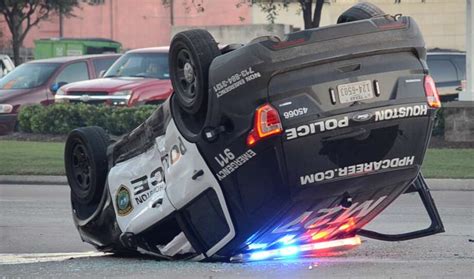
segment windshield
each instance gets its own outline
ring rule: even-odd
[[[103,77],[142,77],[146,78],[169,79],[168,57],[168,53],[130,53],[125,55],[116,61],[106,73]]]
[[[0,89],[27,89],[37,87],[43,85],[50,77],[60,64],[54,63],[27,63],[21,65],[5,76],[0,80]]]

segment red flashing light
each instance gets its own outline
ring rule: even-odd
[[[247,147],[255,146],[254,145],[261,140],[270,136],[282,133],[283,130],[278,111],[269,104],[265,104],[257,108],[254,118],[254,127],[250,132],[247,138]]]
[[[426,74],[424,81],[424,86],[425,92],[427,99],[428,105],[432,108],[440,108],[441,104],[438,92],[436,88],[435,83],[431,76],[427,75]]]

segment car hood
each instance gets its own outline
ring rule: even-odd
[[[81,91],[85,92],[100,91],[113,92],[125,90],[129,90],[134,89],[138,87],[157,86],[164,86],[170,84],[170,80],[163,80],[147,78],[122,77],[120,78],[105,78],[83,81],[69,84],[64,86],[63,89],[68,92],[73,91]]]
[[[0,103],[2,103],[6,102],[11,99],[19,97],[28,93],[36,89],[0,89]]]

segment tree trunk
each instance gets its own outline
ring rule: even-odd
[[[20,55],[20,47],[22,46],[21,35],[22,29],[20,25],[17,29],[16,27],[15,29],[12,33],[12,41],[13,59],[16,66],[20,65],[22,61],[21,62]]]
[[[20,49],[21,45],[16,38],[12,38],[12,44],[13,54],[13,58],[15,66],[17,66],[21,64],[20,55]]]
[[[311,28],[312,24],[312,17],[311,19],[312,13],[312,4],[313,0],[300,0],[300,4],[302,9],[304,22],[304,29],[308,29]]]
[[[324,4],[324,0],[316,0],[316,6],[314,12],[313,20],[312,21],[311,28],[315,28],[319,27],[321,19],[322,9]]]
[[[18,15],[14,15],[12,18],[12,27],[10,31],[11,31],[12,39],[11,44],[12,42],[13,58],[14,61],[16,67],[17,66],[21,64],[20,53],[20,48],[22,44],[22,40],[21,40],[23,28],[22,27],[21,22],[19,22]]]

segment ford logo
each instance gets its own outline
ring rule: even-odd
[[[361,113],[355,114],[352,118],[353,120],[359,122],[366,121],[372,118],[373,114],[369,112],[363,112],[365,113]]]

